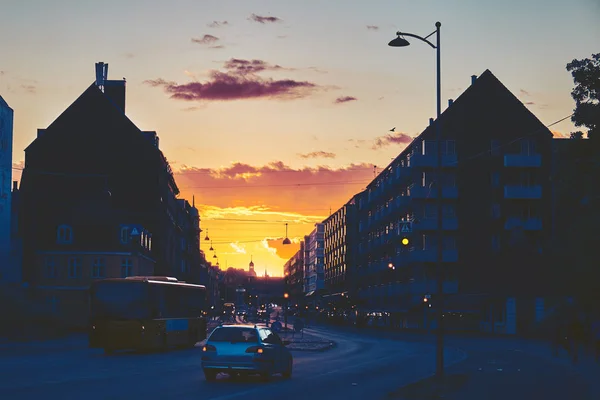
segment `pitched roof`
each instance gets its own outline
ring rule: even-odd
[[[0,107],[2,107],[10,109],[12,112],[12,109],[8,104],[3,98],[0,94]]]

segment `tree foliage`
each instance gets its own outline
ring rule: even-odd
[[[588,139],[600,139],[600,53],[596,54],[592,54],[591,58],[587,58],[580,60],[575,59],[566,66],[567,71],[571,72],[575,85],[571,94],[576,103],[574,114],[571,119],[577,127],[585,126],[588,130]]]

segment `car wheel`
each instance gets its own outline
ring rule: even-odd
[[[287,368],[282,374],[283,377],[287,379],[291,378],[293,369],[293,360],[294,359],[290,358]]]
[[[208,382],[212,382],[216,381],[216,379],[218,372],[214,370],[206,369],[203,370],[207,383]]]

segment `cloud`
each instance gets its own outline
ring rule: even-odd
[[[342,168],[333,168],[326,166],[293,168],[280,161],[275,161],[264,165],[258,166],[237,162],[217,169],[199,168],[182,165],[175,172],[175,177],[184,198],[191,198],[194,193],[197,201],[215,207],[220,211],[227,210],[227,214],[236,214],[240,215],[271,214],[298,220],[314,214],[315,208],[323,211],[331,206],[339,207],[372,179],[372,164],[351,164]],[[326,215],[325,211],[315,215]],[[320,200],[315,205],[315,198]],[[304,216],[298,215],[301,211]]]
[[[289,37],[286,35],[278,35],[277,38],[279,39],[283,39]]]
[[[262,24],[269,23],[274,23],[283,21],[283,20],[277,17],[269,16],[260,16],[253,13],[248,19]]]
[[[531,101],[527,101],[529,102],[526,102],[523,104],[528,105],[535,105],[535,102]]]
[[[295,70],[292,68],[284,68],[279,65],[272,65],[262,60],[252,59],[254,60],[248,60],[232,58],[224,63],[224,68],[237,74],[243,75],[250,74],[255,74],[263,71],[270,70]]]
[[[124,57],[128,59],[131,59],[135,57],[135,54],[130,52],[126,52],[128,53],[124,53],[123,56]]]
[[[26,91],[28,93],[35,94],[37,89],[35,85],[30,85],[22,84],[20,87]]]
[[[566,134],[558,131],[551,131],[553,137],[558,138],[569,138],[570,136],[570,134]]]
[[[520,95],[525,96],[531,96],[531,94],[527,91],[523,89],[520,89],[519,91]]]
[[[408,144],[412,142],[414,138],[409,135],[405,133],[399,132],[395,132],[393,133],[384,135],[376,138],[371,148],[375,150],[395,144]]]
[[[366,26],[368,30],[379,30],[379,26],[372,25],[368,25]]]
[[[316,151],[312,152],[306,153],[301,153],[297,155],[301,158],[307,159],[312,158],[328,158],[332,159],[336,158],[336,154],[332,152],[320,151]]]
[[[304,98],[316,91],[323,88],[314,83],[306,81],[298,81],[290,79],[282,79],[278,80],[259,77],[257,73],[268,70],[291,70],[277,65],[273,65],[261,60],[231,59],[224,64],[225,72],[213,70],[209,72],[210,79],[203,83],[197,81],[180,84],[173,81],[167,81],[161,78],[143,81],[144,83],[153,87],[160,87],[174,99],[190,101],[227,101],[259,98],[284,100]]]
[[[224,26],[229,25],[229,22],[225,20],[223,21],[214,21],[206,25],[211,28],[216,28]]]
[[[340,104],[359,100],[355,97],[349,96],[341,96],[343,97],[339,97],[333,102],[336,104]]]
[[[237,242],[233,243],[230,243],[230,246],[234,249],[236,253],[243,254],[247,254],[247,252],[244,245],[241,245]]]
[[[217,37],[209,34],[205,34],[202,38],[191,38],[191,42],[193,43],[200,44],[213,44],[218,41],[221,40]]]

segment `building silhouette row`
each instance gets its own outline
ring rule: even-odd
[[[582,220],[598,215],[598,169],[589,168],[589,164],[598,165],[599,158],[589,140],[555,139],[551,131],[487,69],[480,77],[472,76],[470,86],[455,100],[449,100],[447,109],[419,135],[359,193],[324,220],[324,275],[317,284],[323,287],[323,302],[347,314],[335,299],[343,298],[353,312],[379,312],[394,316],[395,323],[404,326],[432,325],[423,311],[436,306],[437,279],[443,280],[444,308],[448,322],[454,316],[460,320],[469,314],[469,329],[514,333],[528,331],[566,297],[597,293],[600,288],[599,257],[590,247],[574,246],[594,235],[593,225],[573,224],[577,213]],[[311,268],[302,266],[306,237],[299,251],[284,265],[289,294],[308,300],[310,290],[300,285],[304,280],[300,272]],[[437,145],[442,153],[441,173],[438,177]],[[441,142],[435,140],[436,124],[441,126]],[[439,183],[442,199],[437,199]],[[581,201],[588,212],[583,214]],[[438,249],[442,262],[438,264]]]

